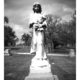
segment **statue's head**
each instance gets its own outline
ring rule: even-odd
[[[34,13],[41,13],[42,11],[41,5],[37,2],[35,4],[34,2],[33,9]]]

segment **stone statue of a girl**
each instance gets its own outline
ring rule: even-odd
[[[40,4],[39,3],[35,3],[33,6],[33,14],[30,15],[29,25],[30,29],[31,27],[33,31],[32,44],[31,45],[31,49],[30,53],[32,53],[36,52],[36,56],[34,56],[38,59],[46,59],[46,56],[44,48],[44,32],[47,26],[46,19],[47,18],[43,15],[42,15],[41,11],[42,13],[42,9]]]

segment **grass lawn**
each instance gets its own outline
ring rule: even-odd
[[[13,47],[4,47],[10,49],[10,51],[12,54],[21,53],[29,53],[30,51],[30,46],[17,46]],[[69,52],[70,50],[66,48],[61,48],[57,49],[53,49],[53,51],[48,52],[53,54],[54,53],[58,54],[56,53],[61,54],[69,54]]]
[[[5,80],[24,80],[25,77],[28,76],[29,72],[29,67],[31,62],[30,62],[32,57],[34,56],[30,55],[18,55],[16,54],[12,56],[6,56],[4,57],[4,61],[5,67],[4,65],[5,71],[4,69],[5,75],[4,74]],[[51,64],[51,66],[52,72],[53,74],[58,76],[59,80],[77,80],[75,79],[76,77],[76,65],[75,56],[74,58],[57,56],[50,56],[48,57]],[[54,64],[51,63],[56,63]]]

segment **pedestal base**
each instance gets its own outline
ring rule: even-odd
[[[28,77],[25,77],[25,80],[59,80],[57,76],[58,75],[53,75],[50,73],[31,73],[31,75],[30,73]]]
[[[44,59],[45,60],[39,59],[34,57],[32,60],[30,68],[30,72],[29,76],[26,77],[25,80],[59,80],[57,76],[56,75],[52,75],[51,70],[51,64],[50,66],[49,61]]]
[[[30,73],[50,73],[51,71],[51,65],[50,65],[48,60],[44,60],[35,58],[33,58],[32,61],[30,68]]]

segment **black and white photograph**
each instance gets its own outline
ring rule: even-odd
[[[4,43],[4,80],[76,80],[76,0],[4,0]]]

